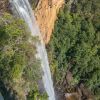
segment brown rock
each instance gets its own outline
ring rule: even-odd
[[[65,94],[66,100],[81,100],[80,95],[79,97],[78,93],[67,93]]]
[[[49,42],[51,35],[52,32],[54,28],[54,23],[57,17],[57,13],[58,13],[60,7],[63,5],[64,1],[65,0],[40,0],[35,11],[35,15],[41,31],[44,41],[46,44]]]

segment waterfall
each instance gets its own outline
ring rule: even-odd
[[[54,91],[53,84],[51,76],[51,74],[49,66],[47,54],[44,43],[43,42],[43,41],[38,25],[37,25],[35,17],[31,7],[28,0],[10,0],[10,1],[12,8],[13,13],[17,14],[16,13],[21,17],[19,18],[22,18],[24,20],[28,27],[31,32],[32,35],[35,36],[39,36],[40,40],[41,40],[39,45],[38,43],[36,46],[37,46],[37,50],[38,54],[37,54],[41,61],[41,65],[43,72],[42,80],[43,80],[44,87],[48,95],[48,100],[55,100],[55,95]]]

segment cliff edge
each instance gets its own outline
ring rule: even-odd
[[[35,11],[35,15],[37,20],[37,22],[40,28],[40,30],[42,34],[44,41],[46,44],[49,42],[52,32],[54,28],[54,24],[57,17],[57,13],[58,13],[60,6],[61,8],[64,3],[64,0],[39,0],[39,2]]]

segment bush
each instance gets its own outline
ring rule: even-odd
[[[20,100],[24,98],[25,97],[25,93],[27,90],[27,94],[30,90],[30,86],[31,87],[34,85],[32,84],[36,84],[37,80],[39,80],[41,77],[41,73],[40,62],[38,58],[37,60],[35,56],[36,54],[36,48],[34,44],[34,42],[36,42],[36,39],[31,36],[31,34],[27,31],[26,30],[27,28],[24,22],[24,21],[9,14],[5,14],[2,16],[0,16],[0,82],[4,82],[2,83],[7,85],[4,87],[11,88],[11,91],[15,91],[19,99]],[[35,41],[33,40],[35,39]],[[12,99],[14,100],[14,98]]]
[[[66,74],[67,68],[68,70],[69,68],[73,75],[74,80],[73,78],[72,82],[76,84],[77,83],[85,83],[83,84],[94,93],[95,97],[97,97],[98,93],[100,96],[100,91],[97,89],[100,88],[100,53],[99,55],[100,49],[100,35],[99,37],[100,29],[100,25],[99,23],[100,21],[97,16],[98,16],[99,11],[97,9],[99,9],[98,4],[99,0],[94,1],[92,0],[91,1],[85,0],[82,1],[78,0],[78,1],[76,4],[76,12],[72,12],[72,11],[69,12],[66,10],[67,8],[66,4],[65,6],[60,12],[58,16],[58,20],[56,21],[55,28],[53,33],[52,38],[48,46],[47,46],[49,57],[50,62],[51,66],[55,68],[55,69],[59,71],[53,71],[55,75],[54,75],[56,79],[57,84],[59,81],[63,82],[62,81]],[[59,80],[59,77],[63,79],[61,79]],[[99,20],[98,22],[95,20]]]

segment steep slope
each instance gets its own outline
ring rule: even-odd
[[[37,7],[35,11],[35,16],[36,14],[37,21],[41,30],[42,35],[45,43],[47,44],[49,42],[50,38],[52,32],[54,27],[54,23],[57,17],[57,14],[59,10],[59,8],[63,5],[64,1],[65,0],[40,0]]]

